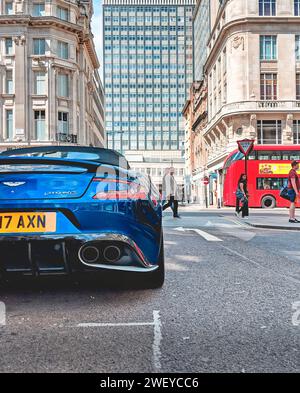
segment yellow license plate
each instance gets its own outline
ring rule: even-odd
[[[40,212],[36,213],[26,212],[19,212],[17,213],[0,213],[0,233],[32,233],[55,232],[56,230],[56,212]]]

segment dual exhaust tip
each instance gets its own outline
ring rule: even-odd
[[[121,250],[119,246],[113,245],[109,245],[105,247],[102,249],[94,245],[86,245],[81,248],[79,252],[79,255],[83,262],[89,264],[93,264],[97,262],[116,263],[121,257]]]

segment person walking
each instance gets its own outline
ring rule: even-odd
[[[247,178],[246,174],[242,174],[240,177],[236,193],[237,198],[236,201],[236,215],[239,215],[242,211],[242,218],[246,218],[247,219],[249,215],[249,211],[248,200],[249,196],[247,186]],[[242,204],[241,208],[240,206],[240,201]]]
[[[173,211],[173,217],[176,218],[180,218],[179,214],[178,213],[178,199],[179,199],[177,182],[176,181],[174,175],[174,168],[169,168],[166,172],[163,178],[163,192],[167,201],[167,203],[163,205],[163,211],[170,207]]]
[[[298,221],[295,217],[295,203],[297,198],[298,200],[299,196],[300,185],[299,178],[297,172],[299,169],[299,163],[296,161],[292,161],[291,166],[292,168],[289,173],[288,180],[288,194],[291,204],[290,202],[289,217],[289,222],[292,223],[299,223],[300,221]]]

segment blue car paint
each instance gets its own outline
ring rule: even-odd
[[[162,214],[160,201],[155,206],[150,199],[145,201],[133,200],[98,200],[93,198],[97,189],[97,182],[92,181],[96,174],[88,171],[84,173],[62,173],[58,172],[52,173],[0,173],[0,211],[42,211],[57,211],[57,229],[55,233],[48,233],[48,238],[62,236],[67,237],[71,236],[108,233],[125,235],[135,242],[152,265],[158,265],[162,237],[161,220]],[[127,170],[112,166],[109,168],[117,174],[116,179],[124,178],[132,176]],[[23,239],[32,238],[31,233],[1,234],[1,238],[19,237]],[[26,183],[16,187],[7,186],[3,183]],[[77,158],[78,167],[87,162]],[[3,160],[0,156],[0,167]],[[12,162],[19,162],[11,158]],[[38,238],[36,233],[33,238]],[[111,173],[108,178],[112,179]],[[47,159],[47,163],[52,160]],[[105,178],[100,181],[105,182]],[[65,193],[62,197],[61,192]]]

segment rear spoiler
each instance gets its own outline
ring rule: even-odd
[[[92,173],[96,174],[98,169],[103,166],[103,168],[112,168],[116,175],[122,177],[127,177],[128,172],[126,169],[111,165],[94,161],[76,160],[70,160],[62,158],[52,158],[30,157],[10,157],[0,156],[0,166],[3,165],[57,165],[61,166],[82,168],[86,169],[88,173]],[[6,172],[0,172],[0,177],[2,173],[3,174],[11,173],[11,170]],[[18,173],[22,173],[22,171],[18,171]],[[39,174],[39,171],[34,172]],[[42,170],[40,173],[44,173]]]
[[[89,172],[95,172],[101,164],[95,162],[79,160],[71,160],[55,158],[25,157],[10,157],[8,158],[3,156],[3,159],[0,155],[0,165],[14,165],[12,164],[29,165],[57,165],[75,167],[81,167],[85,169]]]

